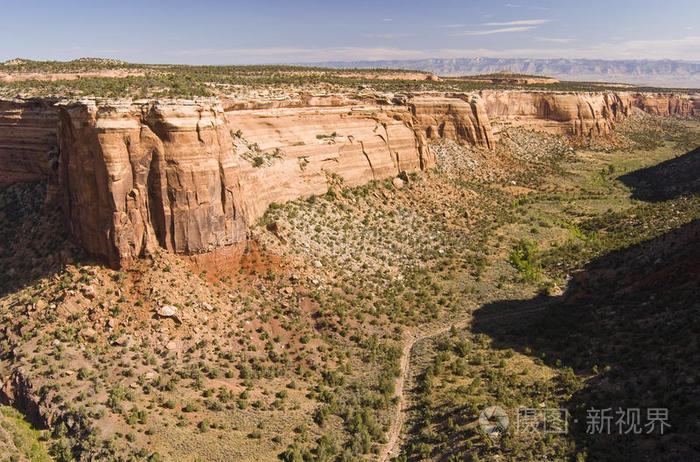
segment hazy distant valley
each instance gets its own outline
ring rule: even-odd
[[[659,61],[649,60],[611,60],[577,59],[472,58],[441,59],[369,61],[335,62],[324,62],[316,65],[338,68],[371,68],[376,67],[398,69],[413,69],[427,71],[443,76],[456,76],[494,73],[504,70],[521,74],[547,75],[563,80],[599,82],[616,82],[654,86],[696,88],[700,87],[700,62],[664,60]]]

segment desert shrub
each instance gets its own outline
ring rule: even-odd
[[[541,266],[537,260],[537,247],[535,242],[529,239],[523,238],[515,246],[509,256],[508,260],[516,269],[521,275],[525,282],[536,282],[540,280],[541,276]]]

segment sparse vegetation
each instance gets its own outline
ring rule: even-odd
[[[407,70],[377,69],[328,69],[315,67],[258,65],[254,66],[200,66],[135,64],[111,60],[89,59],[80,59],[66,62],[21,60],[3,67],[3,71],[15,74],[31,72],[56,73],[69,73],[111,71],[123,71],[124,77],[88,77],[71,80],[25,80],[0,83],[0,95],[6,97],[56,96],[114,98],[132,97],[137,98],[194,98],[220,95],[239,96],[261,89],[277,91],[295,89],[300,91],[321,90],[332,92],[355,91],[360,86],[393,93],[430,91],[441,92],[467,92],[488,89],[506,89],[519,88],[558,91],[599,91],[620,89],[614,85],[607,87],[598,83],[570,82],[526,84],[493,83],[472,78],[430,80],[403,80],[401,74],[406,74]],[[629,91],[654,92],[670,90],[650,87],[629,87]],[[363,77],[363,73],[391,75],[395,74],[396,78],[370,79]]]

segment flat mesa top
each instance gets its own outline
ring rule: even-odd
[[[267,98],[282,98],[298,92],[337,94],[367,90],[392,93],[413,92],[468,92],[489,89],[517,89],[559,91],[577,91],[626,90],[649,92],[690,91],[685,89],[642,87],[632,85],[585,82],[560,81],[550,77],[502,72],[491,74],[455,77],[441,77],[426,71],[398,69],[336,69],[306,66],[253,65],[249,66],[202,66],[137,64],[105,59],[85,58],[66,62],[13,59],[0,64],[0,98],[23,98],[46,97],[73,98],[89,97],[106,98],[178,98],[223,97],[236,99],[260,96]]]

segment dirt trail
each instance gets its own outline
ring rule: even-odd
[[[472,317],[458,321],[447,326],[442,326],[423,333],[419,332],[411,334],[407,339],[402,351],[402,357],[400,365],[401,373],[395,384],[396,396],[399,400],[391,427],[387,433],[387,442],[379,455],[378,460],[381,462],[387,462],[393,457],[398,456],[401,445],[401,433],[405,417],[405,408],[406,404],[405,389],[405,384],[410,371],[410,361],[412,354],[412,350],[416,343],[425,339],[437,336],[450,330],[453,326],[458,329],[465,327],[471,323]],[[547,308],[545,307],[522,311],[491,315],[480,318],[480,321],[486,321],[500,319],[528,314],[542,311]]]
[[[388,440],[379,456],[380,462],[386,462],[392,457],[397,456],[400,448],[400,435],[405,417],[404,409],[406,404],[405,394],[404,393],[405,383],[410,370],[410,359],[412,355],[412,349],[417,342],[421,340],[439,335],[451,329],[451,326],[443,327],[425,333],[415,334],[408,338],[402,352],[401,366],[401,374],[397,380],[395,385],[396,395],[399,400],[391,427],[387,433]],[[463,321],[457,324],[454,324],[456,328],[464,327],[469,321]]]

